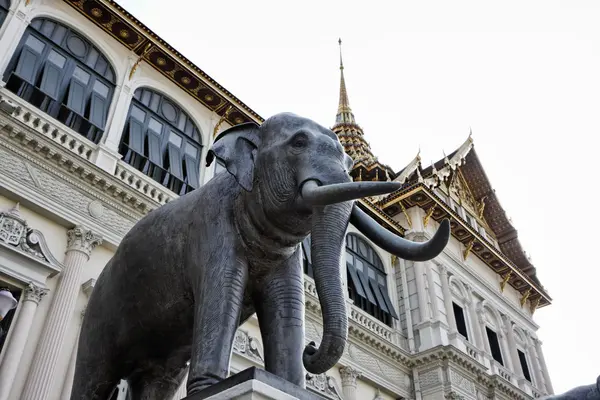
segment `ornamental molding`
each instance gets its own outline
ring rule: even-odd
[[[30,281],[26,287],[25,286],[24,293],[24,301],[31,301],[37,304],[39,304],[44,296],[49,292],[49,289],[43,288],[34,284]]]
[[[361,373],[357,370],[349,366],[339,367],[339,371],[342,382],[342,386],[349,386],[356,387],[357,383],[357,378],[361,377]]]
[[[20,215],[19,202],[14,207],[7,211],[0,211],[0,242],[10,247],[14,250],[50,265],[55,271],[48,276],[52,277],[64,267],[54,256],[51,252],[46,242],[44,235],[39,231],[29,227],[26,220]]]
[[[102,244],[102,237],[96,234],[92,231],[81,226],[77,226],[67,232],[67,252],[74,251],[78,251],[84,253],[89,258],[93,249],[98,246]]]
[[[343,400],[340,390],[335,379],[325,373],[317,375],[312,374],[307,372],[305,376],[306,384],[307,389],[318,393],[322,396],[325,396],[326,398]]]
[[[93,191],[73,181],[56,169],[52,169],[50,164],[45,164],[3,140],[2,130],[0,128],[0,182],[8,189],[34,203],[38,204],[61,218],[72,221],[79,221],[99,232],[113,244],[117,245],[121,239],[143,215],[128,215],[121,212],[116,208],[105,207],[101,218],[94,218],[90,213],[88,207],[95,199]],[[105,200],[103,205],[107,206],[114,202],[110,200]]]
[[[91,159],[98,146],[59,123],[48,118],[43,112],[24,102],[5,89],[0,89],[0,107],[4,112],[0,113],[0,137],[4,137],[28,153],[20,155],[41,168],[54,173],[75,186],[91,195],[96,199],[133,218],[137,219],[159,206],[158,202],[93,164]],[[169,200],[179,197],[171,192]],[[14,152],[21,153],[13,147],[8,147]],[[59,169],[64,174],[57,174]],[[81,181],[86,182],[82,186]]]
[[[257,363],[262,366],[264,365],[263,351],[259,340],[251,335],[245,330],[238,329],[236,332],[233,344],[233,348],[234,352],[248,359]]]

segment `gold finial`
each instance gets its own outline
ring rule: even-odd
[[[340,69],[342,70],[344,69],[343,65],[342,54],[342,41],[340,37],[338,41],[339,46],[340,58]]]

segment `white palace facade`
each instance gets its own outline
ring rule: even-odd
[[[260,116],[112,0],[0,0],[0,285],[16,299],[16,305],[0,322],[0,400],[69,400],[80,325],[94,282],[128,230],[150,211],[203,185],[217,173],[225,173],[218,164],[207,167],[203,161],[217,133],[245,121],[263,122]],[[519,241],[517,232],[506,216],[476,154],[471,136],[455,152],[425,168],[418,156],[400,171],[394,171],[375,158],[350,108],[342,70],[339,108],[333,128],[355,164],[352,174],[355,180],[393,180],[403,183],[402,189],[387,196],[361,200],[360,207],[392,232],[418,242],[430,238],[443,218],[451,219],[452,238],[442,255],[428,262],[407,262],[389,255],[349,226],[341,269],[347,295],[349,342],[338,365],[320,377],[307,374],[307,388],[328,399],[358,400],[428,399],[528,399],[541,397],[553,391],[533,316],[536,309],[552,303]],[[234,343],[231,373],[262,364],[262,346],[257,321],[253,317],[240,328]],[[322,325],[309,254],[305,253],[306,340],[319,343]],[[122,381],[112,399],[127,399],[127,385]],[[186,396],[182,387],[174,400]]]

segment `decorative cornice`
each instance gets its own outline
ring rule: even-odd
[[[24,288],[24,301],[31,301],[39,304],[42,299],[49,291],[49,289],[40,287],[31,282]]]
[[[102,244],[102,238],[98,235],[94,233],[90,230],[86,229],[81,226],[77,226],[67,232],[67,252],[73,251],[77,251],[82,252],[89,258],[93,249],[97,246]]]

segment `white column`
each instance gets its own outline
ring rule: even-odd
[[[440,275],[442,291],[444,299],[444,305],[446,313],[449,330],[448,334],[451,343],[456,344],[457,333],[457,328],[455,316],[452,301],[452,297],[449,286],[449,276],[447,267],[440,263]]]
[[[545,380],[547,394],[554,394],[553,388],[545,360],[541,346],[542,346],[542,342],[537,338],[533,338],[534,343],[537,355],[538,355],[542,370]]]
[[[339,369],[340,375],[342,382],[342,388],[343,396],[344,400],[357,400],[357,384],[356,380],[361,376],[360,372],[350,367],[346,366]]]
[[[6,68],[14,52],[20,41],[23,34],[29,23],[26,13],[30,10],[24,6],[23,1],[16,4],[9,12],[6,19],[3,24],[3,32],[0,38],[0,76],[3,76]]]
[[[406,264],[405,260],[399,260],[400,266],[400,270],[402,286],[403,300],[403,304],[406,320],[407,331],[409,350],[412,354],[415,352],[414,329],[412,318],[412,313],[410,303],[408,290],[408,286],[406,274]]]
[[[526,338],[527,342],[528,352],[532,363],[532,367],[535,378],[535,387],[538,389],[544,389],[544,379],[542,373],[542,369],[538,359],[536,350],[532,342],[533,338],[531,336]]]
[[[466,300],[468,306],[468,310],[470,315],[470,321],[472,321],[473,330],[475,331],[475,341],[477,348],[481,351],[485,351],[486,348],[484,343],[485,343],[478,314],[476,308],[475,302],[473,300],[473,295],[469,286],[465,285],[468,291],[467,295],[468,297]]]
[[[517,379],[523,379],[523,373],[517,351],[517,347],[514,335],[514,331],[512,325],[512,323],[509,317],[503,314],[502,318],[504,325],[504,332],[506,333],[508,344],[510,356],[512,360],[513,369],[511,370],[517,375]]]
[[[431,320],[439,320],[439,312],[438,305],[437,296],[435,288],[434,271],[433,266],[431,262],[425,262],[425,273],[427,278],[428,286],[428,290],[429,298],[431,306]]]
[[[66,373],[62,388],[60,399],[63,400],[70,400],[72,387],[74,376],[78,347],[79,340],[81,328],[81,324],[85,313],[85,308],[81,313],[81,318],[78,327],[73,349],[72,348],[71,356],[68,369]]]
[[[187,395],[187,382],[188,376],[186,373],[186,375],[180,386],[175,394],[173,398],[173,400],[180,400],[186,397]]]
[[[424,280],[424,263],[420,262],[414,262],[415,281],[416,281],[418,303],[420,320],[419,323],[422,323],[429,320],[429,315],[427,301],[427,297]]]
[[[67,232],[68,242],[64,264],[53,301],[47,317],[29,372],[21,400],[47,400],[55,378],[56,366],[63,344],[65,335],[74,311],[75,305],[80,289],[81,272],[84,264],[88,261],[92,250],[103,241],[99,236],[88,230],[79,226]]]
[[[43,297],[47,294],[48,289],[44,289],[30,283],[24,290],[23,301],[21,309],[11,328],[11,335],[10,340],[6,344],[6,352],[2,363],[0,366],[0,400],[7,400],[10,392],[15,375],[22,357],[23,351],[27,341],[32,323],[39,303]]]
[[[510,348],[507,342],[507,335],[505,335],[503,327],[499,327],[498,336],[502,352],[504,367],[510,371],[514,370],[513,369],[512,362],[512,357],[511,353]]]

